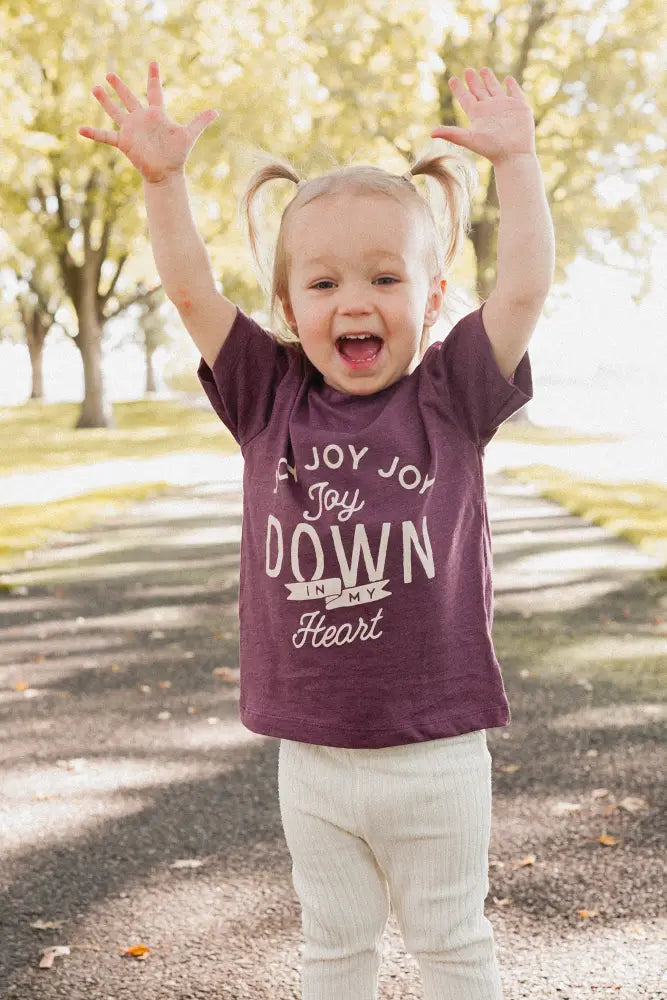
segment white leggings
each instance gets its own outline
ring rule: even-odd
[[[291,857],[294,889],[300,901],[304,942],[302,953],[302,1000],[376,1000],[381,953],[380,945],[392,905],[408,952],[417,958],[426,1000],[503,1000],[491,924],[484,915],[484,900],[488,892],[488,853],[491,818],[491,761],[484,729],[459,736],[380,749],[345,749],[281,740],[279,754],[279,794],[282,823]]]

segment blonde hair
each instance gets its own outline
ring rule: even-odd
[[[396,198],[420,211],[432,235],[429,257],[430,277],[444,276],[462,248],[470,228],[470,206],[476,183],[476,174],[466,159],[457,151],[450,153],[425,155],[419,158],[404,175],[396,175],[376,166],[356,165],[340,167],[310,180],[304,180],[289,161],[276,157],[253,174],[242,197],[240,207],[251,250],[263,288],[268,293],[270,322],[275,336],[281,343],[299,348],[300,342],[297,334],[286,318],[282,305],[283,300],[289,301],[288,280],[288,258],[286,242],[286,221],[302,206],[323,195],[352,191],[356,193],[381,194]],[[289,180],[297,186],[297,191],[283,210],[273,253],[266,252],[260,244],[254,207],[257,194],[269,180]],[[425,198],[411,181],[417,174],[437,181],[444,203],[444,224],[439,227],[433,210],[431,193],[428,188]],[[420,357],[425,352],[423,336]]]

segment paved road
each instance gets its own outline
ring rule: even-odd
[[[249,733],[238,723],[237,615],[240,495],[231,479],[224,485],[175,486],[170,494],[132,507],[92,530],[65,537],[8,576],[14,588],[0,594],[0,723],[2,734],[0,773],[0,996],[5,1000],[251,1000],[298,1000],[300,917],[278,812],[276,780],[278,741]],[[667,947],[667,923],[659,893],[665,845],[659,822],[664,708],[657,694],[667,614],[665,588],[650,576],[655,561],[499,475],[487,479],[494,543],[496,610],[494,633],[512,708],[512,726],[488,733],[494,764],[494,813],[487,912],[494,926],[507,1000],[655,999],[667,995],[667,981],[660,978]],[[415,958],[405,953],[393,913],[383,943],[380,1000],[422,998]],[[38,969],[41,949],[52,944],[71,948],[48,969]],[[120,956],[124,949],[142,943],[151,949],[145,961]],[[617,843],[603,847],[599,836],[611,835]]]

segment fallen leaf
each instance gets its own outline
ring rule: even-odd
[[[559,816],[569,814],[581,811],[581,806],[576,803],[562,801],[555,804],[551,807],[551,814]]]
[[[591,796],[594,799],[604,798],[610,794],[608,789],[604,788],[597,788],[592,791]]]
[[[618,803],[619,808],[621,808],[633,814],[639,811],[649,808],[647,801],[645,799],[638,797],[631,797],[626,797]]]
[[[171,713],[168,711],[162,711],[157,716],[158,720],[163,721],[169,720],[171,717]]]
[[[512,861],[513,868],[517,869],[523,867],[528,866],[532,866],[535,862],[536,858],[533,854],[525,856],[521,861]]]
[[[599,916],[599,912],[597,909],[589,910],[581,909],[576,911],[577,915],[581,918],[590,918],[594,917]]]
[[[240,674],[239,668],[233,668],[225,666],[216,668],[212,671],[212,675],[230,683],[238,683]]]
[[[495,770],[500,772],[507,773],[514,773],[520,769],[522,765],[516,764],[500,764],[495,766]]]
[[[86,769],[88,763],[86,759],[82,758],[74,758],[76,759],[64,760],[57,760],[56,762],[57,766],[67,770],[68,771],[74,773],[79,773]]]
[[[171,869],[195,869],[204,866],[204,861],[197,859],[183,859],[173,862],[170,866]]]
[[[202,710],[198,707],[192,706],[188,706],[187,711],[187,713],[191,715],[196,714],[197,714]]]
[[[526,669],[522,669],[520,672],[520,677],[524,679],[535,678],[536,674]]]
[[[611,835],[602,835],[599,839],[599,843],[605,846],[614,846],[622,842],[622,839],[618,839]]]
[[[150,952],[150,948],[142,944],[132,946],[126,949],[122,954],[127,957],[133,957],[139,960],[145,960]]]
[[[70,955],[70,948],[67,946],[52,946],[42,951],[42,957],[39,964],[39,968],[51,968],[53,965],[55,957]]]
[[[151,692],[151,688],[150,685],[143,684],[141,685],[137,685],[137,689],[142,693],[147,694]]]
[[[507,906],[511,905],[513,901],[509,898],[502,898],[500,899],[494,896],[493,899],[494,904],[498,906]]]
[[[28,690],[30,686],[29,684],[25,682],[20,681],[16,683],[15,688],[16,691],[24,691]]]
[[[29,927],[40,930],[45,929],[55,929],[61,926],[63,922],[61,921],[44,921],[40,919],[31,923]]]
[[[162,689],[167,689],[171,688],[172,684],[172,682],[167,680],[168,681],[158,681],[158,687]]]
[[[119,664],[113,664],[111,667],[111,671],[114,672],[121,672],[122,668]]]

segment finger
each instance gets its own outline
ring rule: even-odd
[[[79,128],[79,134],[84,137],[113,146],[117,146],[118,138],[119,133],[111,130],[98,129],[85,126]]]
[[[120,127],[123,121],[126,116],[123,110],[113,102],[102,86],[95,86],[92,91],[93,94],[113,121]]]
[[[158,63],[155,60],[149,63],[147,94],[148,102],[149,106],[164,107],[164,98],[160,80]]]
[[[118,94],[129,113],[141,107],[140,102],[126,84],[125,85],[115,73],[110,73],[106,75],[106,79]]]
[[[480,74],[488,92],[492,96],[498,95],[503,93],[502,87],[490,67],[481,67]]]
[[[463,109],[469,116],[471,111],[478,103],[475,97],[467,90],[462,82],[456,76],[452,76],[448,82],[450,87],[454,95]]]
[[[517,97],[524,97],[523,91],[520,86],[515,79],[511,76],[507,76],[504,81],[507,87],[507,90],[510,96]]]
[[[482,100],[488,98],[489,94],[484,84],[476,72],[473,68],[467,68],[464,73],[466,81],[471,92],[478,100]]]
[[[450,141],[455,144],[469,148],[467,140],[468,130],[462,128],[451,126],[439,126],[432,130],[431,135],[434,138],[441,138],[445,140]]]
[[[218,118],[219,114],[214,110],[208,110],[198,114],[188,125],[188,130],[193,139],[193,142],[197,140],[202,133],[211,122]]]

